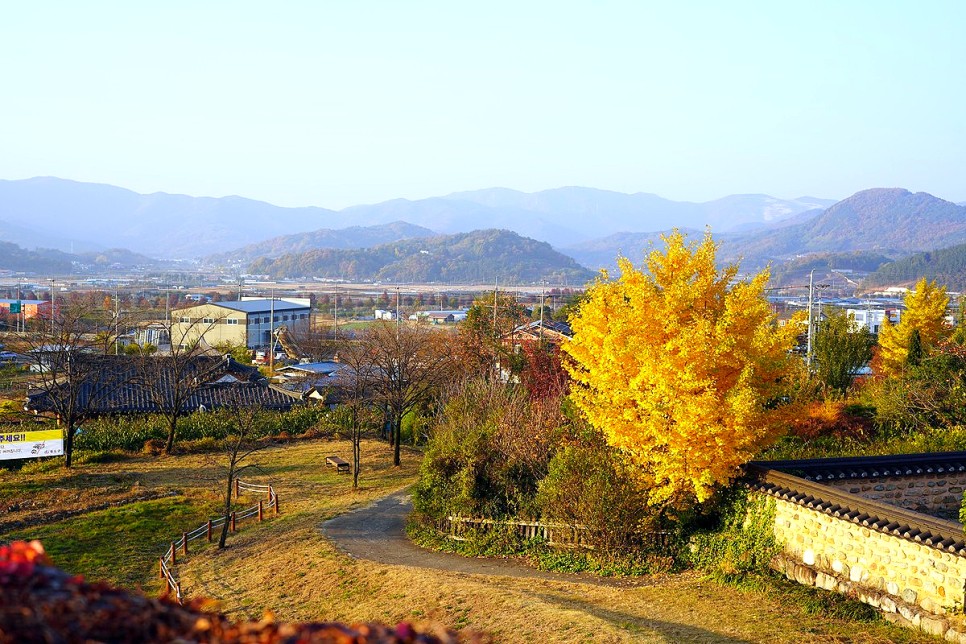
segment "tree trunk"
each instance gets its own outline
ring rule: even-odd
[[[168,418],[168,433],[165,451],[169,455],[172,454],[175,437],[177,422],[178,418],[176,414]]]
[[[353,431],[353,488],[357,489],[358,485],[361,455],[361,430],[356,426]]]
[[[72,466],[72,459],[74,436],[76,431],[73,425],[73,421],[66,424],[64,452],[65,454],[65,468],[69,470]]]
[[[361,455],[361,429],[359,423],[359,412],[358,407],[354,405],[352,408],[352,432],[353,454],[353,488],[358,489],[358,483]]]
[[[402,417],[400,415],[396,417],[394,424],[394,430],[395,438],[394,449],[393,466],[401,466],[400,450],[401,436],[401,427]]]
[[[218,548],[221,549],[225,548],[226,541],[229,528],[231,509],[231,502],[234,474],[232,470],[229,471],[226,493],[225,502],[224,521],[218,543]]]

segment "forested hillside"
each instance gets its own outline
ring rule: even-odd
[[[913,283],[923,277],[947,286],[948,290],[959,291],[966,289],[966,243],[955,246],[918,254],[886,264],[867,277],[863,283],[864,287],[872,287]]]
[[[580,285],[593,278],[593,273],[579,265],[576,261],[554,250],[549,244],[520,236],[510,231],[493,229],[421,239],[407,240],[366,249],[319,249],[283,255],[275,259],[261,259],[252,263],[247,270],[254,274],[267,274],[274,278],[291,277],[316,277],[338,279],[406,282],[493,283],[514,283],[547,280],[554,284]]]

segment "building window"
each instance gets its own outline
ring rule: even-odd
[[[274,317],[274,322],[278,322],[279,321],[279,317],[280,316],[276,315]]]
[[[289,316],[287,315],[283,315],[282,321],[287,321],[289,320]]]
[[[262,323],[265,324],[269,323],[269,317],[266,316],[261,319]]]
[[[203,323],[206,324],[214,324],[215,320],[212,318],[203,318]]]
[[[307,318],[307,314],[303,313],[299,315],[299,319],[305,319]]]
[[[236,325],[238,324],[238,320],[229,318],[228,320],[227,318],[227,324],[230,325]]]
[[[184,323],[187,324],[191,322],[191,321],[190,317],[181,317],[180,319],[180,323]]]

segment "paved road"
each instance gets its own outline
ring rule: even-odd
[[[603,578],[592,575],[556,573],[537,570],[511,558],[473,558],[422,549],[411,543],[405,535],[405,521],[412,507],[408,490],[402,490],[367,506],[336,517],[323,523],[322,530],[339,548],[353,557],[386,564],[401,565],[462,573],[543,579],[611,586],[635,586],[645,584],[640,580],[622,580]]]

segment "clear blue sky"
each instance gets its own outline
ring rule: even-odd
[[[214,196],[238,194],[283,205],[343,206],[496,186],[532,191],[573,184],[699,201],[734,193],[761,192],[785,198],[807,195],[839,199],[863,188],[901,186],[959,202],[966,198],[966,1],[772,2],[442,2],[345,0],[341,2],[38,2],[7,2],[0,15],[0,179],[45,175],[115,184],[143,192],[161,191]]]

